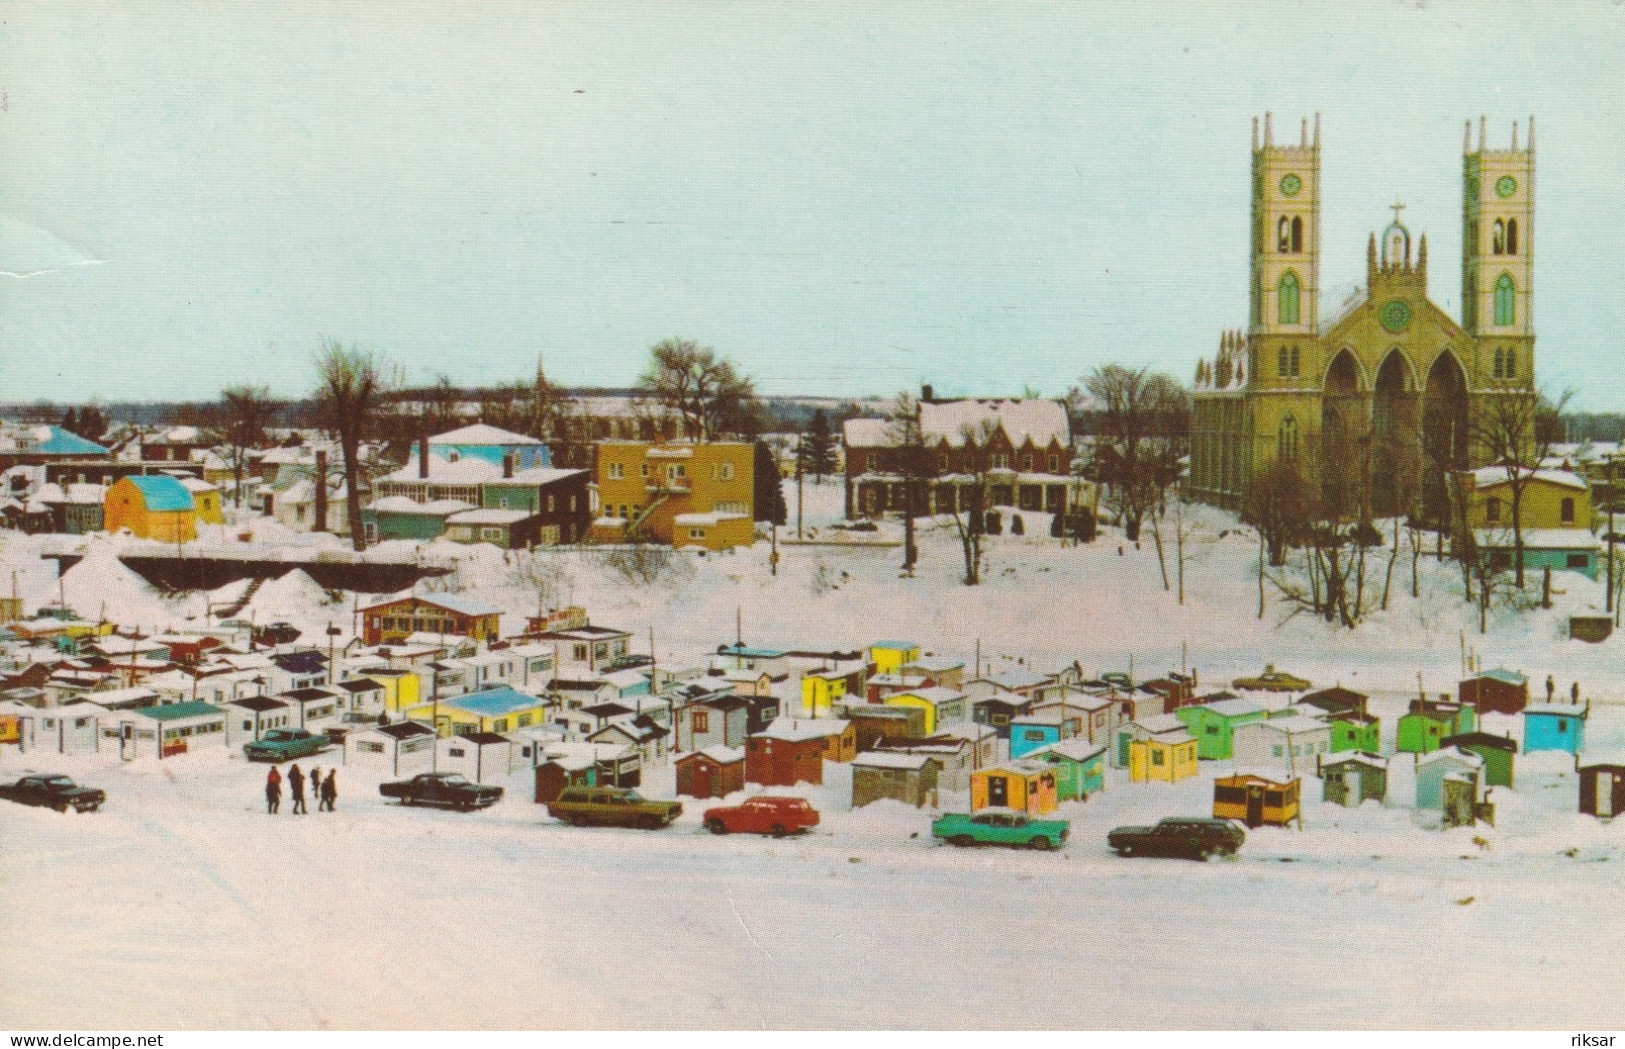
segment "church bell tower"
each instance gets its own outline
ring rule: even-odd
[[[1534,117],[1529,120],[1526,146],[1520,149],[1518,123],[1512,125],[1510,148],[1500,150],[1487,148],[1486,120],[1481,116],[1475,150],[1471,122],[1467,122],[1464,146],[1462,312],[1463,327],[1480,341],[1480,378],[1532,387],[1534,335],[1532,305],[1534,178]]]
[[[1265,113],[1261,143],[1258,120],[1254,118],[1249,331],[1252,384],[1254,388],[1295,388],[1319,375],[1320,361],[1313,359],[1318,324],[1320,236],[1320,130],[1318,113],[1314,119],[1312,137],[1308,118],[1302,124],[1298,145],[1276,145],[1271,114]]]

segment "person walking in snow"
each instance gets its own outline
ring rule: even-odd
[[[1577,680],[1571,684],[1571,703],[1578,705],[1580,697],[1580,686]]]
[[[320,792],[319,811],[325,810],[330,812],[335,811],[334,804],[336,800],[336,770],[330,770],[321,784]]]
[[[288,777],[291,798],[293,802],[291,813],[296,814],[308,813],[305,805],[304,782],[304,776],[298,765],[294,764],[291,768]]]
[[[319,801],[321,784],[322,780],[319,766],[313,766],[309,774],[309,792],[311,799]]]
[[[279,810],[281,795],[281,777],[277,769],[273,766],[269,771],[265,786],[265,792],[268,809],[268,814],[276,814]]]
[[[1553,677],[1549,674],[1546,680],[1546,691],[1548,705],[1552,702],[1554,697],[1555,683]]]

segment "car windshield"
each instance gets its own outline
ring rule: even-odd
[[[55,775],[40,778],[39,782],[47,786],[60,787],[72,787],[74,784],[70,778],[63,775]]]
[[[449,785],[463,785],[469,782],[462,774],[450,773],[452,774],[444,774],[439,777],[442,782]]]

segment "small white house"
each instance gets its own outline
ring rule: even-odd
[[[338,698],[340,714],[362,715],[375,717],[386,709],[384,688],[380,683],[369,678],[353,678],[327,686],[327,690],[335,693]]]
[[[265,731],[275,728],[287,728],[297,717],[289,703],[269,696],[252,696],[228,701],[220,706],[227,713],[226,742],[232,744],[259,740]]]
[[[391,724],[372,726],[348,733],[345,740],[346,764],[395,777],[407,776],[431,770],[435,763],[435,733],[428,725],[412,721],[402,721]]]
[[[334,723],[337,719],[340,707],[340,694],[323,686],[290,690],[275,697],[288,703],[295,713],[290,726],[317,732],[323,731],[328,724]]]
[[[65,755],[93,753],[99,749],[99,718],[108,713],[107,709],[92,702],[80,700],[61,707],[34,708],[21,704],[10,703],[0,704],[0,715],[16,719],[19,737],[18,744],[21,751],[47,751]]]
[[[1331,753],[1331,725],[1325,721],[1303,715],[1291,715],[1237,725],[1232,731],[1232,758],[1237,764],[1282,770],[1292,775],[1311,775],[1317,771],[1317,757]]]
[[[101,750],[107,750],[110,744],[118,749],[120,756],[126,760],[167,758],[204,748],[225,745],[227,713],[219,707],[199,701],[107,712],[101,719]]]
[[[515,768],[524,767],[525,761],[519,757],[519,748],[506,736],[491,732],[474,732],[439,739],[436,744],[437,770],[444,772],[460,772],[473,782],[501,785]]]

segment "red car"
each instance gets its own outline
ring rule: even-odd
[[[734,832],[770,834],[776,837],[805,832],[820,823],[819,813],[804,799],[779,797],[755,797],[738,806],[713,808],[704,812],[704,826],[714,834],[725,834]]]

